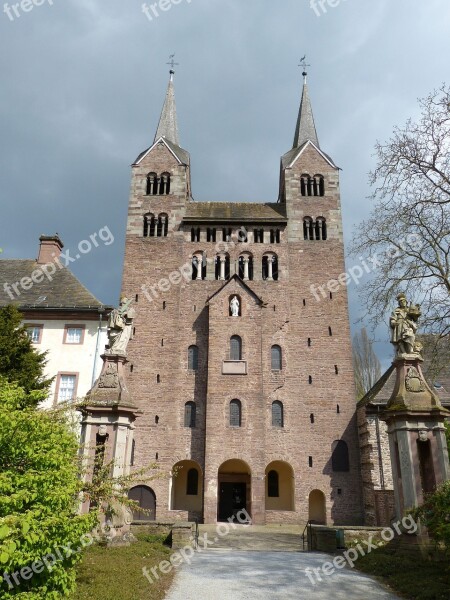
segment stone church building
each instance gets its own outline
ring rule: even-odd
[[[154,144],[140,154],[132,166],[132,175],[122,293],[135,302],[134,336],[128,347],[127,379],[129,391],[140,412],[135,424],[132,465],[137,468],[156,461],[163,476],[132,490],[130,496],[149,509],[155,519],[199,519],[208,523],[227,519],[245,507],[255,524],[304,522],[309,518],[321,523],[352,524],[362,523],[362,498],[355,396],[346,286],[335,281],[345,270],[338,167],[320,146],[305,78],[293,145],[281,158],[279,196],[273,203],[194,202],[191,193],[190,155],[179,142],[172,72]]]

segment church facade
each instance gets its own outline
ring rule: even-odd
[[[305,78],[293,146],[281,159],[279,198],[274,203],[193,202],[191,192],[190,155],[179,142],[172,72],[154,143],[135,160],[132,171],[122,294],[135,302],[134,335],[128,346],[127,385],[140,414],[135,423],[133,458],[134,469],[156,461],[162,476],[131,491],[130,496],[147,508],[155,519],[197,519],[209,523],[229,519],[245,508],[255,524],[315,522],[342,524],[362,523],[362,500],[355,395],[346,286],[336,281],[345,271],[338,166],[320,147]]]

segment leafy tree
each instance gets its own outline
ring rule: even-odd
[[[375,267],[372,279],[363,287],[361,298],[374,323],[378,323],[385,319],[386,313],[392,306],[398,293],[402,291],[412,300],[422,305],[422,323],[426,331],[444,336],[450,332],[450,86],[444,84],[439,90],[434,91],[420,101],[421,115],[417,121],[410,119],[402,128],[396,127],[391,138],[384,144],[378,142],[376,146],[377,166],[370,176],[370,182],[374,189],[372,198],[376,202],[372,214],[356,231],[352,246],[353,254],[370,256]]]
[[[10,384],[4,378],[0,378],[0,574],[3,580],[0,584],[0,597],[6,600],[17,597],[29,600],[57,600],[73,590],[75,583],[75,567],[81,555],[78,551],[70,555],[70,549],[79,549],[83,544],[83,536],[92,530],[98,520],[95,512],[85,515],[78,515],[80,485],[77,436],[70,430],[63,414],[37,410],[27,405],[28,399],[26,392],[15,384]],[[34,564],[39,565],[35,572],[30,568]],[[45,567],[45,557],[50,568]],[[15,572],[20,586],[14,579]]]
[[[28,336],[26,327],[22,326],[22,315],[15,306],[10,305],[0,309],[0,376],[4,376],[9,382],[16,382],[26,392],[22,399],[23,406],[30,405],[35,406],[47,396],[52,379],[45,379],[43,372],[46,362],[46,353],[40,353],[35,350]],[[39,396],[38,391],[44,392]]]
[[[357,400],[359,400],[371,389],[381,376],[381,365],[373,349],[372,341],[370,339],[364,327],[360,332],[354,335],[353,340],[353,346],[352,346],[355,381],[357,392]]]

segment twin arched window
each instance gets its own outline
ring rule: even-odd
[[[184,423],[185,428],[196,428],[196,406],[195,402],[190,401],[185,404]]]
[[[308,196],[319,196],[323,197],[325,194],[325,183],[323,175],[316,174],[318,175],[311,176],[307,174],[303,174],[301,177],[301,195],[305,197]]]
[[[272,402],[272,427],[283,428],[284,426],[284,412],[283,403],[279,401]]]
[[[348,446],[346,442],[342,440],[336,440],[332,446],[332,468],[333,472],[347,472],[350,470],[349,459],[349,455]]]
[[[198,253],[193,256],[192,261],[192,280],[205,280],[207,275],[207,261],[206,256],[202,253]]]
[[[246,281],[250,280],[251,282],[253,279],[253,256],[250,254],[244,254],[239,257],[238,265],[239,267],[239,276],[242,280]]]
[[[223,281],[230,279],[230,256],[227,254],[222,254],[215,257],[215,279]]]
[[[198,370],[199,358],[199,350],[197,346],[193,345],[189,347],[188,352],[188,370],[191,371],[196,371]]]
[[[147,213],[149,214],[144,215],[144,220],[143,237],[167,237],[168,233],[168,215],[164,213],[160,214],[157,219],[152,213]]]
[[[313,219],[310,217],[305,217],[303,222],[304,238],[306,240],[327,240],[327,228],[326,219],[323,217],[318,217],[314,223]]]
[[[273,345],[271,349],[271,370],[274,371],[281,371],[282,369],[282,350],[280,346],[278,345]]]
[[[278,255],[274,254],[263,255],[262,262],[262,276],[263,280],[274,281],[278,281]]]
[[[171,181],[171,177],[170,173],[166,172],[162,173],[159,177],[156,173],[152,172],[147,175],[147,186],[146,191],[147,195],[166,195],[170,194]]]
[[[230,402],[230,427],[241,427],[242,421],[242,405],[239,400],[235,399]]]
[[[242,340],[240,336],[235,335],[231,337],[230,342],[230,360],[235,361],[241,361],[242,359]]]

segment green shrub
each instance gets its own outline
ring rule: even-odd
[[[440,485],[434,493],[427,496],[423,505],[413,512],[414,517],[421,520],[422,524],[428,529],[430,535],[436,543],[443,545],[446,551],[450,551],[450,480]]]

